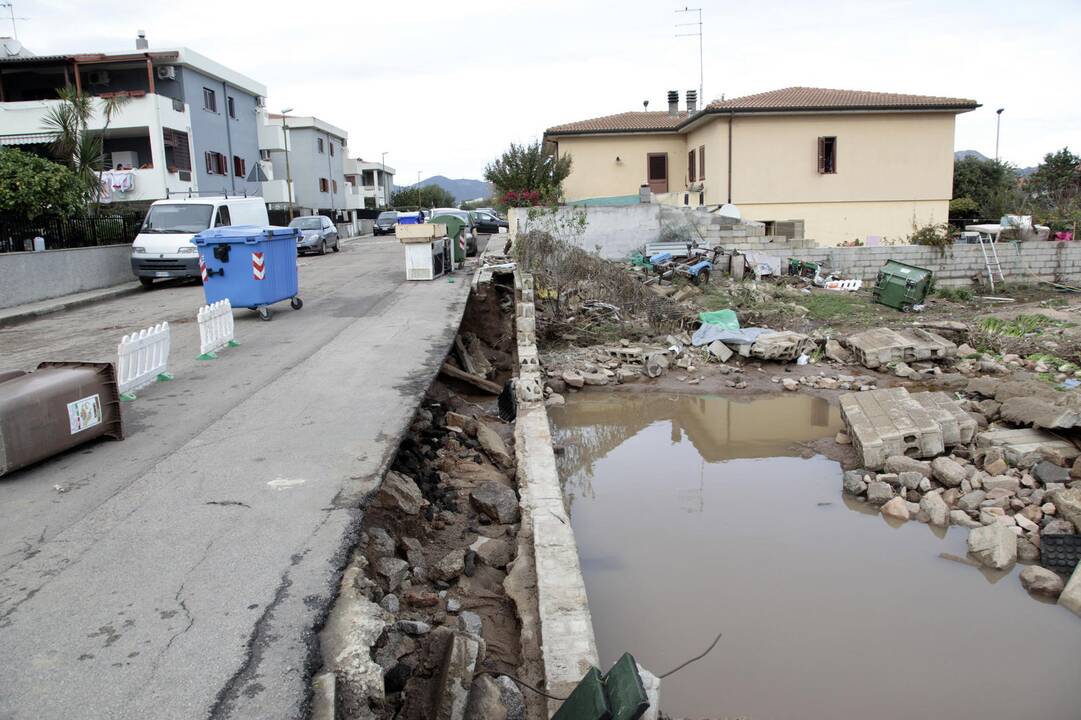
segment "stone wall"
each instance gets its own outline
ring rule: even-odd
[[[932,270],[935,274],[935,282],[940,286],[962,286],[971,285],[978,280],[986,283],[986,270],[980,245],[955,245],[942,252],[936,248],[907,245],[898,246],[815,248],[789,251],[784,256],[823,263],[831,270],[870,282],[874,280],[878,271],[885,262],[891,259]],[[1013,283],[1031,283],[1040,280],[1075,284],[1081,282],[1081,246],[1072,243],[1029,242],[1025,243],[1003,243],[998,246],[998,255],[1006,281]]]
[[[130,264],[131,244],[98,247],[30,252],[0,253],[0,309],[85,291],[108,287],[135,280]]]

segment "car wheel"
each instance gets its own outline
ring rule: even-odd
[[[340,250],[340,241],[336,240],[332,248],[332,251],[336,253],[341,251]]]
[[[324,240],[320,242],[319,254],[321,255],[325,255],[327,251],[326,241]]]
[[[154,279],[145,277],[139,277],[139,281],[144,289],[148,289],[152,288],[154,284]]]

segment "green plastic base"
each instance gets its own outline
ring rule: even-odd
[[[156,380],[159,382],[165,382],[174,380],[174,375],[168,372],[158,373]]]
[[[241,344],[235,340],[230,340],[227,344],[228,347],[237,347]]]
[[[124,402],[130,402],[136,400],[136,395],[132,393],[120,393],[120,400]]]
[[[213,352],[210,352],[199,355],[196,360],[210,360],[217,359],[218,356]]]

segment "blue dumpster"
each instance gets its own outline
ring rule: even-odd
[[[418,212],[403,212],[398,214],[398,224],[423,224],[423,216]]]
[[[270,320],[269,305],[289,299],[293,308],[299,310],[303,304],[298,295],[297,256],[297,241],[301,232],[295,228],[247,226],[227,226],[205,230],[193,237],[200,255],[200,264],[205,297],[208,304],[228,298],[232,307],[244,307],[257,310],[262,320]]]

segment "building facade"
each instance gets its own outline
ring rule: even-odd
[[[295,215],[326,214],[336,220],[346,220],[348,211],[355,209],[347,201],[348,190],[345,174],[348,135],[346,131],[315,117],[269,114],[266,120],[268,127],[280,129],[284,137],[281,149],[263,146],[263,156],[271,162],[274,178],[292,177],[293,186],[293,203]],[[275,197],[273,204],[268,200],[272,209],[285,209],[288,205],[288,198],[282,199]]]
[[[572,157],[572,170],[563,187],[568,203],[615,204],[638,202],[642,186],[647,186],[654,201],[688,205],[736,204],[744,218],[768,224],[803,219],[806,236],[824,246],[853,241],[876,242],[905,240],[916,226],[947,221],[952,188],[955,115],[978,108],[976,101],[966,99],[810,88],[787,89],[714,102],[699,111],[691,90],[685,110],[678,109],[678,94],[669,92],[669,111],[623,113],[548,128],[544,139],[556,153]]]
[[[259,162],[259,124],[257,114],[267,90],[263,85],[187,48],[152,50],[142,47],[133,52],[0,58],[0,145],[12,146],[47,156],[55,135],[46,127],[45,118],[58,103],[58,91],[67,87],[93,97],[94,112],[87,131],[102,134],[105,170],[102,174],[103,201],[121,203],[148,202],[179,193],[219,193],[261,195],[264,186],[250,170]],[[117,97],[119,109],[107,124],[104,115],[105,100]]]
[[[361,159],[347,159],[346,164],[346,179],[350,186],[350,192],[359,198],[357,207],[367,209],[378,209],[388,207],[393,189],[394,168],[375,162],[368,162]]]

